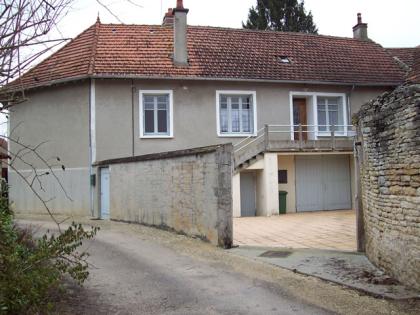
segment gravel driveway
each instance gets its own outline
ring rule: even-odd
[[[118,223],[89,221],[102,227],[95,240],[86,244],[91,254],[90,261],[93,265],[90,278],[83,288],[70,285],[71,293],[60,302],[60,314],[331,314],[335,313],[350,314],[391,314],[416,313],[415,304],[404,302],[393,302],[376,299],[311,277],[307,277],[262,263],[234,255],[229,252],[212,246],[201,241],[143,226]],[[54,228],[50,222],[21,221],[19,223],[40,225],[44,228]]]

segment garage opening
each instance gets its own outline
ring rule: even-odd
[[[349,155],[306,155],[302,156],[296,156],[296,206],[297,212],[328,210],[347,210],[352,208],[351,187],[350,164]]]
[[[356,251],[356,214],[353,208],[352,192],[354,184],[354,178],[353,155],[349,152],[333,154],[328,153],[320,154],[277,154],[277,166],[264,158],[263,169],[240,171],[240,186],[238,180],[238,191],[240,187],[240,216],[233,219],[234,244],[241,246],[255,246],[285,248],[305,248],[350,251]],[[275,196],[276,188],[278,193],[277,208],[271,198]],[[268,204],[271,208],[266,211],[263,207]],[[276,185],[274,189],[270,184]]]

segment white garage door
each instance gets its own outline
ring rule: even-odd
[[[351,209],[351,181],[350,174],[349,155],[323,155],[319,156],[310,155],[306,156],[296,156],[296,184],[297,212],[307,211],[328,210]]]

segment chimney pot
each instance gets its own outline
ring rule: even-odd
[[[184,9],[183,4],[183,0],[177,0],[177,4],[176,8],[179,9]]]
[[[361,13],[357,13],[357,17],[358,23],[356,24],[361,24],[362,22],[362,17]]]

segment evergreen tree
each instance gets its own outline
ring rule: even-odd
[[[243,28],[263,30],[270,30],[294,32],[299,32],[317,34],[317,28],[313,20],[312,12],[306,13],[304,6],[304,1],[292,0],[257,0],[257,5],[249,10],[248,19],[246,23],[242,23]]]

